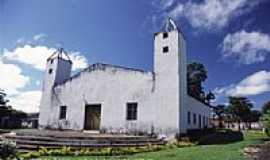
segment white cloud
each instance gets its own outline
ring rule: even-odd
[[[20,44],[24,42],[26,40],[24,38],[20,38],[18,39],[17,39],[16,43]]]
[[[0,76],[1,74],[0,87],[2,89],[4,89],[7,94],[17,94],[19,89],[23,88],[29,81],[30,79],[29,77],[22,74],[21,69],[16,65],[12,64],[8,64],[4,63],[0,58]]]
[[[263,62],[269,54],[270,52],[270,36],[266,34],[258,32],[247,32],[244,30],[231,34],[228,34],[224,39],[222,44],[221,45],[223,53],[223,57],[236,57],[240,63],[246,64],[250,64],[258,62]]]
[[[237,84],[231,84],[231,85],[219,88],[216,88],[214,92],[218,95],[233,96],[249,96],[262,94],[268,92],[270,92],[270,71],[259,71],[249,76],[248,76]]]
[[[9,101],[10,100],[9,104],[14,108],[18,110],[21,110],[28,113],[38,112],[39,110],[40,101],[41,97],[41,91],[37,91],[33,90],[34,91],[29,91],[21,92],[16,95],[8,97]]]
[[[160,3],[164,10],[165,9],[167,9],[165,8],[171,7],[174,2],[174,0],[161,0]]]
[[[56,50],[56,48],[50,48],[46,46],[42,46],[40,45],[36,46],[24,45],[25,46],[15,48],[15,49],[11,51],[7,50],[4,51],[3,56],[4,59],[15,61],[29,65],[36,69],[43,71],[45,69],[46,63],[47,58],[53,54]],[[79,69],[87,67],[87,59],[79,52],[70,52],[69,55],[73,63],[73,70]]]
[[[220,29],[227,25],[231,19],[238,16],[250,11],[258,4],[264,0],[249,1],[247,0],[205,0],[201,2],[195,2],[189,1],[182,3],[175,3],[177,1],[166,0],[168,1],[164,0],[159,3],[161,5],[160,9],[166,14],[168,14],[175,19],[178,19],[182,17],[186,18],[194,28],[205,29],[210,30],[215,29]],[[173,3],[177,4],[172,8]]]
[[[43,33],[41,33],[33,36],[33,40],[36,41],[43,39],[47,37],[47,35]]]
[[[167,8],[172,6],[175,1],[176,0],[154,0],[150,3],[153,4],[151,5],[155,7],[164,10],[162,9],[167,9]]]

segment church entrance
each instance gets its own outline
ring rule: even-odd
[[[100,129],[101,113],[101,105],[99,104],[94,104],[92,105],[86,105],[85,108],[85,120],[84,129],[87,130],[98,130]]]

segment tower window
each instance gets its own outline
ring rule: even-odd
[[[169,48],[170,47],[166,46],[164,47],[163,48],[163,53],[165,53],[169,52]]]
[[[164,33],[163,34],[163,39],[168,38],[168,33],[166,32]]]
[[[50,75],[53,71],[53,69],[50,68],[48,72]]]
[[[52,58],[50,61],[51,65],[52,64],[54,60]]]
[[[66,116],[67,106],[60,106],[60,112],[59,119],[66,119]]]
[[[127,103],[127,115],[126,119],[129,120],[137,120],[137,103]]]

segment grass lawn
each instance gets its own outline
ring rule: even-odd
[[[251,131],[245,134],[245,139],[242,141],[228,144],[218,145],[200,145],[191,147],[171,149],[168,149],[156,152],[142,153],[137,154],[128,156],[116,157],[48,157],[40,158],[43,160],[57,159],[60,160],[97,160],[114,159],[137,160],[244,160],[242,153],[242,149],[246,146],[252,144],[261,143],[262,141],[261,139],[266,136],[261,132],[253,132]]]

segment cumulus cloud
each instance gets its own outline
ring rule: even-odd
[[[218,95],[233,96],[250,96],[262,94],[268,92],[270,92],[270,71],[266,71],[262,70],[264,71],[259,71],[251,75],[250,75],[238,83],[236,84],[231,84],[231,85],[219,88],[216,88],[214,92]]]
[[[249,64],[266,61],[265,60],[268,54],[269,56],[270,50],[270,36],[266,34],[258,32],[247,32],[244,30],[231,34],[228,34],[224,39],[221,45],[223,54],[223,57],[235,57],[241,63],[245,64]]]
[[[24,38],[21,38],[17,39],[16,43],[20,44],[24,42]]]
[[[43,39],[47,37],[47,35],[43,33],[41,33],[33,36],[33,40],[36,41]]]
[[[24,87],[29,81],[30,79],[29,77],[22,74],[21,68],[14,64],[10,64],[4,63],[0,58],[0,73],[1,77],[0,84],[0,88],[5,90],[6,93],[11,95],[16,94],[18,93],[18,89],[20,89]]]
[[[189,1],[182,3],[180,3],[175,0],[174,1],[168,0],[164,0],[160,2],[161,7],[159,8],[164,11],[164,14],[169,14],[172,18],[178,19],[182,17],[187,19],[194,28],[205,29],[209,30],[216,29],[220,29],[227,25],[231,19],[241,15],[252,10],[256,5],[260,3],[265,0],[250,1],[246,0],[204,0],[201,2],[197,2]]]
[[[22,63],[29,65],[38,70],[44,71],[46,64],[46,59],[53,54],[56,50],[56,48],[50,48],[46,46],[42,46],[40,45],[36,46],[24,45],[25,46],[14,48],[16,49],[10,50],[5,50],[3,54],[3,58],[5,59]],[[87,59],[79,52],[70,52],[69,55],[73,63],[73,70],[79,69],[87,67]]]
[[[8,97],[10,101],[9,104],[13,107],[18,110],[21,110],[25,112],[30,113],[38,112],[39,110],[40,101],[41,97],[41,91],[35,90],[31,91],[29,91],[21,92],[15,95]]]

